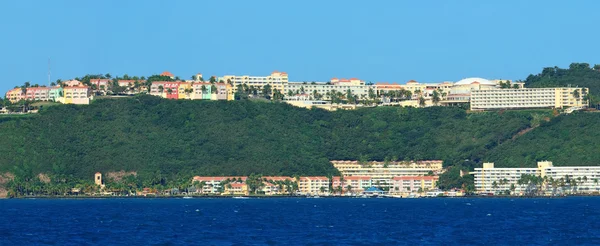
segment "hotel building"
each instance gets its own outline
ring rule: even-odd
[[[196,182],[194,181],[200,182],[204,182],[204,186],[202,188],[201,193],[210,194],[221,194],[220,191],[225,191],[225,187],[220,186],[222,183],[228,180],[239,180],[241,179],[244,183],[247,178],[248,177],[240,176],[224,176],[208,177],[194,176],[192,180],[192,183]],[[236,186],[236,190],[242,188]]]
[[[421,192],[425,192],[436,189],[439,178],[438,176],[403,176],[401,177],[394,177],[392,180],[392,187],[389,193],[402,195],[404,196],[413,193]]]
[[[333,78],[328,82],[289,82],[285,87],[283,92],[286,97],[286,100],[315,100],[314,95],[315,90],[320,96],[321,94],[323,100],[331,100],[330,94],[333,92],[340,92],[346,95],[349,89],[352,93],[352,94],[361,98],[368,98],[369,89],[373,89],[373,93],[375,93],[373,86],[366,85],[365,82],[356,78],[346,79],[341,79]],[[291,91],[294,96],[288,96]]]
[[[231,75],[226,75],[219,78],[219,80],[227,83],[231,82],[232,86],[230,92],[232,96],[237,92],[238,85],[243,85],[252,86],[256,87],[261,88],[268,84],[271,88],[272,91],[276,89],[283,92],[286,87],[288,83],[288,75],[286,72],[282,72],[274,71],[268,76]]]
[[[329,191],[329,180],[327,177],[323,176],[314,176],[312,177],[302,177],[298,180],[298,184],[299,192],[302,194],[308,194],[313,195],[317,194],[321,194],[324,193],[320,191],[322,186],[324,190],[324,192],[328,193]]]
[[[586,106],[587,102],[582,99],[584,89],[587,91],[587,88],[578,88],[561,87],[559,88],[531,88],[509,89],[497,89],[475,90],[472,91],[470,106],[472,110],[485,110],[511,108],[557,108],[580,107]],[[574,93],[580,95],[575,97]]]
[[[338,176],[332,178],[332,187],[334,192],[341,187],[343,191],[349,192],[356,193],[362,193],[367,189],[373,186],[371,177],[367,176],[352,176],[344,177],[343,180]],[[348,186],[352,189],[348,191]]]
[[[551,180],[565,182],[569,185],[569,179],[578,183],[572,188],[577,188],[576,192],[583,193],[597,192],[600,188],[598,181],[600,178],[600,166],[570,166],[554,167],[552,162],[546,161],[537,162],[537,168],[498,168],[494,167],[494,163],[484,163],[482,168],[475,168],[475,171],[470,173],[475,177],[475,188],[477,193],[490,193],[497,194],[501,192],[511,191],[512,194],[525,194],[528,185],[519,185],[518,181],[521,179],[522,175],[530,175],[542,177],[547,180],[544,184],[547,194],[552,188]],[[558,186],[553,188],[563,188]]]
[[[376,186],[382,188],[392,188],[392,181],[394,177],[413,176],[424,176],[432,174],[436,175],[442,172],[443,168],[442,165],[443,161],[439,160],[431,160],[429,161],[405,162],[391,162],[387,163],[381,162],[369,162],[362,164],[357,161],[331,161],[334,167],[339,170],[342,175],[346,178],[350,176],[367,176],[371,177],[371,182],[372,186]]]

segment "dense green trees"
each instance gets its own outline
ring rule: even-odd
[[[543,69],[541,73],[535,75],[530,74],[524,82],[526,87],[542,87],[569,86],[587,87],[590,89],[588,97],[591,99],[592,104],[596,104],[600,103],[598,96],[600,93],[600,66],[596,64],[593,68],[587,63],[571,63],[568,69],[565,69],[557,67],[547,67]]]
[[[51,176],[72,177],[64,180],[91,179],[95,171],[136,171],[139,179],[138,187],[179,185],[194,175],[249,175],[256,172],[265,175],[338,175],[328,160],[416,160],[441,159],[451,169],[440,178],[440,185],[445,188],[466,186],[472,183],[472,176],[459,177],[460,170],[469,170],[485,161],[493,161],[499,166],[513,166],[534,165],[536,161],[545,159],[553,161],[557,165],[597,165],[599,147],[597,130],[600,120],[600,114],[586,113],[559,116],[546,123],[544,119],[553,118],[551,110],[490,112],[468,114],[460,108],[444,107],[413,108],[383,107],[331,112],[318,109],[304,109],[277,102],[168,100],[150,96],[114,100],[98,100],[90,105],[62,105],[46,108],[36,115],[29,117],[0,117],[0,173],[23,169],[32,174],[46,173]],[[542,124],[538,128],[528,132],[523,130]],[[527,133],[513,140],[522,131]]]

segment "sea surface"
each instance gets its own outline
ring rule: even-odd
[[[600,197],[571,197],[552,199],[486,198],[378,199],[334,198],[309,199],[305,198],[229,199],[41,199],[0,200],[0,245],[416,245],[547,245],[600,245]]]

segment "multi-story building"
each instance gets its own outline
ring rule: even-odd
[[[191,85],[193,90],[192,95],[190,99],[199,100],[233,100],[233,94],[229,93],[231,89],[231,85],[226,83],[219,83],[199,82],[195,82]]]
[[[230,93],[232,97],[236,93],[239,85],[243,86],[245,84],[248,86],[253,86],[257,88],[262,88],[267,84],[271,86],[271,91],[276,89],[283,92],[286,87],[288,83],[288,73],[275,71],[268,76],[231,75],[226,75],[218,79],[227,83],[231,83],[232,87]]]
[[[21,88],[15,88],[10,90],[6,93],[5,98],[9,100],[10,102],[14,103],[25,99],[25,96],[22,91]]]
[[[95,85],[96,90],[107,90],[109,87],[111,83],[111,80],[109,79],[90,79],[90,85]]]
[[[327,193],[329,192],[329,180],[327,177],[321,176],[314,176],[312,177],[302,177],[298,180],[298,184],[299,192],[302,194],[309,194],[311,195]]]
[[[395,194],[403,195],[408,195],[412,193],[425,192],[436,189],[439,178],[438,176],[404,176],[400,177],[394,177],[392,180],[392,188],[390,189],[390,193]]]
[[[471,100],[470,104],[472,110],[487,110],[491,109],[520,108],[557,108],[582,107],[587,105],[587,101],[583,100],[583,95],[588,91],[587,88],[579,88],[561,87],[559,88],[530,88],[508,89],[497,89],[473,90],[471,94]]]
[[[248,185],[244,183],[232,183],[225,185],[225,186],[223,194],[234,195],[249,195],[249,192]]]
[[[347,176],[342,179],[338,176],[332,178],[332,187],[334,192],[341,188],[343,191],[355,193],[362,193],[367,189],[373,186],[372,180],[370,176]],[[350,190],[347,189],[350,188]]]
[[[525,194],[529,188],[531,190],[531,185],[524,183],[522,179],[523,175],[529,175],[539,177],[544,180],[541,187],[545,189],[546,194],[557,191],[554,188],[560,191],[567,187],[569,192],[577,192],[581,193],[598,192],[600,188],[598,181],[600,178],[600,166],[570,166],[554,167],[551,161],[542,161],[537,163],[537,168],[498,168],[494,167],[494,163],[484,163],[482,168],[475,168],[475,171],[470,173],[474,175],[476,192],[495,194],[509,192],[513,194]]]
[[[439,160],[430,160],[428,161],[406,162],[375,162],[375,161],[363,163],[356,161],[331,161],[334,167],[339,170],[342,175],[346,178],[349,176],[367,176],[371,177],[371,182],[373,186],[388,189],[392,186],[392,180],[394,177],[411,176],[423,176],[442,173],[443,169],[442,165],[443,161]]]
[[[236,181],[231,183],[242,183],[238,181],[240,180],[244,183],[247,177],[241,176],[224,176],[208,177],[194,176],[192,180],[193,184],[196,181],[203,184],[201,189],[201,193],[210,194],[220,194],[225,191],[225,187],[222,187],[222,182],[236,180]]]
[[[51,87],[49,90],[48,97],[49,101],[58,102],[62,100],[61,98],[64,96],[64,92],[62,87],[58,86],[54,86],[56,87]]]
[[[179,99],[180,95],[179,89],[181,84],[186,82],[176,81],[157,81],[152,83],[150,93],[152,95],[159,96],[164,98],[173,99]],[[186,93],[181,93],[184,94]]]
[[[345,79],[332,78],[329,82],[289,82],[283,91],[284,94],[288,100],[331,100],[331,94],[339,92],[346,95],[349,89],[353,95],[361,98],[368,98],[369,94],[369,89],[372,89],[373,94],[375,94],[374,87],[366,85],[365,82],[357,78]],[[321,98],[315,98],[315,96],[319,97]]]
[[[67,104],[89,104],[90,100],[90,92],[88,87],[84,86],[69,86],[63,88],[64,92],[63,91],[64,97],[60,98],[62,99],[62,103]]]
[[[30,87],[26,89],[25,100],[46,101],[49,99],[49,88],[45,87]]]

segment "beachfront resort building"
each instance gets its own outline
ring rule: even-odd
[[[342,177],[336,176],[332,178],[332,184],[333,192],[340,190],[344,191],[348,193],[361,194],[367,189],[374,186],[371,176],[352,176]]]
[[[419,193],[431,191],[437,188],[438,176],[400,176],[392,178],[392,187],[389,192],[391,194],[398,195],[407,196],[411,194]]]
[[[566,166],[556,167],[549,161],[542,161],[537,163],[537,168],[498,168],[494,167],[494,163],[484,163],[482,168],[475,168],[475,171],[470,173],[475,177],[475,188],[477,193],[493,194],[506,194],[521,195],[530,194],[533,192],[546,194],[569,193],[589,193],[598,192],[600,189],[599,181],[600,177],[600,166]],[[537,184],[523,179],[524,175],[534,176],[541,178],[542,182]]]
[[[298,181],[298,186],[300,194],[313,195],[328,193],[329,191],[329,178],[328,178],[324,176],[316,176],[314,177],[300,177]]]
[[[478,89],[472,91],[470,106],[472,110],[513,109],[526,108],[558,108],[583,107],[587,105],[587,101],[583,99],[589,88],[561,87],[556,88],[529,88],[507,89],[499,89],[495,88],[489,89]]]
[[[393,185],[392,181],[394,177],[430,176],[437,175],[443,172],[443,161],[439,160],[430,160],[426,161],[421,161],[411,162],[407,161],[395,162],[379,162],[373,161],[362,163],[358,161],[331,161],[334,167],[339,170],[342,175],[346,178],[354,176],[358,176],[363,177],[367,176],[371,178],[371,184],[379,188],[390,189]]]

